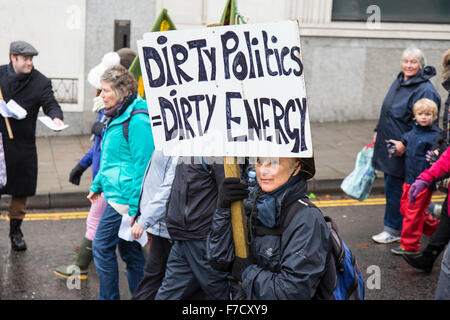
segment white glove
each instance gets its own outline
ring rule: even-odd
[[[98,112],[102,109],[104,108],[104,103],[102,98],[100,97],[102,96],[98,96],[94,98],[93,99],[93,107],[92,111],[97,113]]]

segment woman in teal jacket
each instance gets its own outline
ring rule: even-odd
[[[104,113],[109,118],[106,123],[106,128],[103,138],[100,165],[99,171],[90,189],[88,198],[91,202],[95,202],[103,191],[107,204],[102,216],[92,246],[94,260],[100,280],[100,292],[99,299],[120,299],[118,280],[118,265],[115,251],[117,246],[122,259],[127,263],[127,277],[132,295],[143,275],[143,269],[145,262],[140,245],[137,241],[130,242],[119,238],[118,233],[122,219],[122,215],[127,214],[134,217],[137,212],[141,185],[147,165],[154,149],[154,143],[148,115],[141,111],[147,110],[147,103],[137,93],[137,83],[133,76],[123,67],[119,65],[106,70],[102,77],[102,91],[101,96],[105,104]]]

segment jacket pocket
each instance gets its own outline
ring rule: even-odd
[[[264,236],[258,242],[257,255],[258,255],[257,259],[258,263],[262,268],[270,270],[274,272],[278,272],[281,268],[281,264],[280,237],[278,236]]]

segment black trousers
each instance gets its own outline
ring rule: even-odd
[[[143,278],[136,289],[132,297],[132,300],[153,300],[163,280],[166,268],[166,265],[170,250],[173,243],[171,240],[158,236],[152,235],[148,258],[145,265]]]
[[[174,242],[165,238],[154,235],[152,235],[150,243],[149,255],[144,268],[144,274],[143,278],[136,288],[131,300],[154,300],[156,294],[161,285],[165,275],[166,267],[167,262],[171,248]],[[195,300],[206,298],[201,288],[195,287],[182,299],[190,299]]]
[[[448,193],[446,197],[442,207],[442,211],[438,227],[433,235],[424,251],[425,254],[430,254],[434,251],[439,255],[445,248],[450,239],[450,218],[448,212]]]

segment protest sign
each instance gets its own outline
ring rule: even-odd
[[[309,122],[308,103],[305,87],[301,54],[299,28],[296,20],[271,23],[221,26],[208,28],[146,33],[138,43],[139,56],[155,146],[167,155],[188,156],[250,156],[311,157],[313,153]]]

